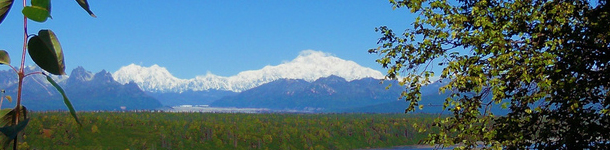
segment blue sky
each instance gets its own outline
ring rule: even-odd
[[[385,24],[399,33],[408,27],[413,16],[405,9],[393,10],[388,1],[308,0],[226,1],[194,0],[185,1],[99,0],[89,0],[91,8],[98,18],[92,18],[73,1],[65,0],[52,1],[52,18],[43,24],[29,21],[29,34],[37,33],[38,29],[51,29],[56,33],[64,50],[67,72],[81,65],[94,73],[103,69],[112,72],[132,63],[145,66],[156,64],[166,68],[175,76],[181,78],[190,78],[210,72],[217,75],[228,76],[234,75],[241,71],[259,69],[267,65],[276,65],[293,59],[303,50],[309,49],[327,52],[344,59],[355,61],[361,65],[385,72],[374,60],[380,56],[374,54],[369,54],[366,50],[379,46],[375,43],[381,35],[373,30],[377,27]],[[0,48],[8,51],[12,59],[12,65],[17,66],[21,54],[22,30],[21,1],[13,6],[9,15],[0,26]],[[32,64],[28,57],[28,64]]]

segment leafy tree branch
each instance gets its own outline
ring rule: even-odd
[[[394,9],[408,9],[417,16],[411,27],[401,34],[397,34],[385,26],[375,29],[383,35],[379,40],[380,47],[368,50],[381,56],[377,61],[388,70],[386,77],[390,79],[400,79],[407,88],[402,96],[410,104],[406,111],[413,111],[422,102],[420,88],[430,83],[434,73],[428,66],[433,60],[440,60],[439,66],[444,67],[439,77],[441,81],[449,81],[446,85],[440,88],[440,92],[450,92],[451,96],[446,99],[443,109],[453,112],[451,117],[437,119],[435,126],[440,129],[440,133],[432,133],[425,143],[452,146],[458,144],[458,148],[475,148],[480,145],[489,148],[530,148],[551,149],[610,148],[610,116],[610,88],[610,29],[610,8],[606,0],[588,1],[542,0],[516,0],[512,1],[498,0],[461,0],[448,2],[443,0],[417,0],[401,1],[389,0]],[[509,110],[508,115],[496,116],[489,110],[494,106],[500,106]]]

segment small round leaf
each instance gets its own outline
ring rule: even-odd
[[[4,50],[0,50],[0,64],[5,65],[9,65],[11,60],[10,59],[8,52],[7,52]]]
[[[46,71],[52,74],[59,75],[65,75],[65,66],[62,48],[55,34],[50,30],[40,30],[38,34],[29,39],[28,46],[28,51],[30,56],[35,63],[40,67]]]
[[[45,8],[38,6],[25,6],[22,11],[23,15],[32,20],[38,22],[45,22],[50,16],[50,11]]]

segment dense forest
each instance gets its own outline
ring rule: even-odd
[[[437,115],[419,114],[273,114],[241,114],[219,113],[170,113],[148,112],[79,112],[79,118],[84,124],[80,128],[66,112],[35,112],[30,114],[32,119],[25,131],[21,148],[42,149],[199,149],[207,147],[217,149],[351,149],[389,147],[416,144],[428,134],[418,133],[418,129],[413,129],[412,124],[418,124],[422,127],[429,127]]]

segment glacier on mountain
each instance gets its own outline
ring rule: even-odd
[[[233,76],[228,77],[220,76],[209,73],[190,79],[181,79],[174,76],[165,68],[155,64],[149,67],[143,67],[138,65],[132,64],[122,67],[117,71],[112,74],[115,80],[123,84],[133,81],[141,88],[146,91],[153,92],[181,92],[190,90],[195,91],[203,91],[212,89],[239,92],[250,89],[269,82],[284,78],[287,79],[301,79],[312,82],[319,78],[334,75],[344,78],[348,81],[370,77],[378,79],[384,78],[384,75],[380,72],[371,68],[363,67],[352,61],[342,59],[320,51],[308,50],[303,50],[296,58],[291,61],[274,66],[266,66],[258,70],[253,70],[243,71]]]

